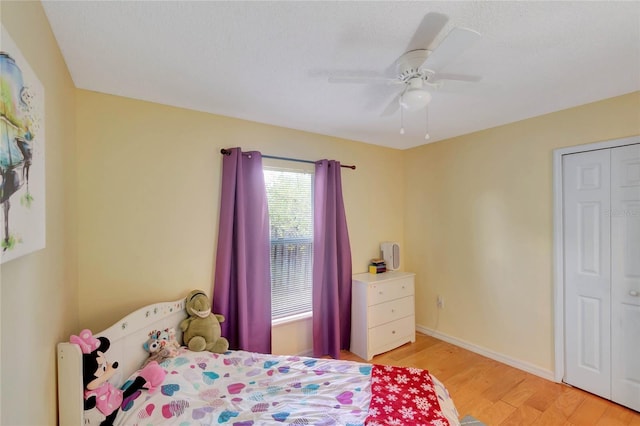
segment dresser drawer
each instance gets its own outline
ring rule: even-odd
[[[397,280],[386,282],[371,284],[369,287],[369,305],[373,305],[384,302],[409,296],[414,294],[414,284],[413,277],[406,277]]]
[[[378,326],[382,324],[390,322],[406,316],[414,314],[414,296],[410,296],[371,306],[368,309],[369,326],[370,328]]]
[[[374,328],[369,329],[369,348],[374,353],[379,353],[378,348],[386,348],[397,340],[405,338],[407,336],[415,336],[415,316],[411,315],[389,323],[384,324]],[[414,339],[405,339],[408,341]]]

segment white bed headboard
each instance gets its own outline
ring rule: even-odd
[[[110,340],[111,346],[107,353],[109,362],[118,361],[118,372],[109,380],[114,386],[120,387],[129,376],[138,369],[149,355],[142,345],[148,338],[148,333],[152,330],[172,327],[176,328],[176,337],[178,342],[182,342],[182,333],[179,328],[179,324],[187,315],[185,309],[185,298],[176,301],[159,303],[146,306],[126,316],[110,327],[93,335],[106,337]],[[59,424],[65,426],[84,425],[84,416],[82,372],[82,354],[78,345],[66,342],[57,344],[58,362],[58,390]]]

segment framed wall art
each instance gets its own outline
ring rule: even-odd
[[[0,258],[2,263],[9,261],[45,247],[45,143],[44,88],[14,42],[4,27],[0,26],[1,35],[0,43]]]

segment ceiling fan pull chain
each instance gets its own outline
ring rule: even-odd
[[[404,123],[403,118],[404,115],[403,110],[404,108],[401,107],[400,110],[401,121],[400,134],[403,135],[405,134],[405,131],[403,121]]]
[[[430,139],[429,130],[429,107],[427,106],[425,107],[426,115],[425,134],[424,138],[425,140],[429,140]]]

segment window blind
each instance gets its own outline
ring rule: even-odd
[[[278,170],[264,169],[265,183],[269,208],[270,228],[270,251],[272,298],[272,320],[312,311],[312,281],[313,237],[312,174],[304,171]]]

